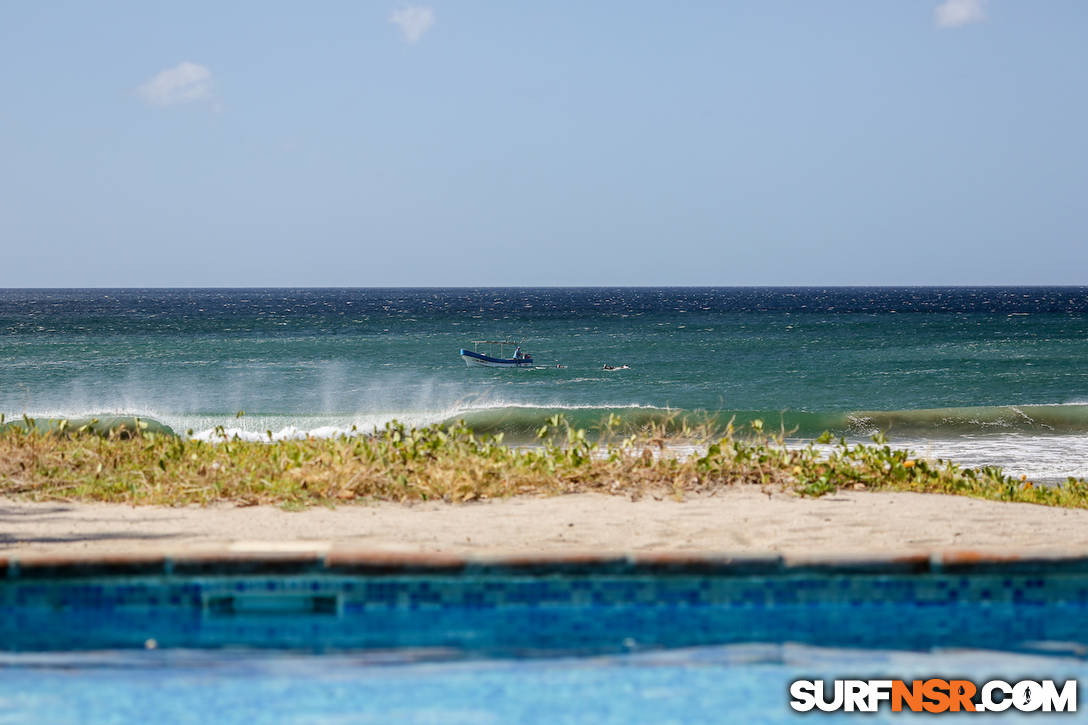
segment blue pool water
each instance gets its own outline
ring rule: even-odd
[[[856,718],[797,714],[789,708],[788,685],[794,678],[955,679],[1084,679],[1088,674],[1088,563],[1076,560],[1009,563],[891,561],[863,566],[791,564],[770,558],[676,564],[621,560],[548,564],[472,563],[420,572],[403,563],[301,561],[275,564],[281,573],[261,573],[262,562],[161,561],[112,564],[10,562],[0,581],[0,723],[141,722],[246,723],[584,723],[795,722],[807,717]],[[867,719],[879,722],[903,716],[883,711]],[[1019,713],[1003,713],[998,722],[1018,722]],[[103,576],[112,567],[124,575]]]
[[[383,661],[381,656],[214,653],[183,651],[0,658],[0,723],[271,723],[440,723],[447,725],[494,723],[601,723],[780,723],[812,721],[898,722],[911,717],[885,710],[875,714],[796,714],[788,707],[788,683],[793,680],[850,676],[920,678],[950,672],[976,682],[997,678],[1013,681],[1044,676],[1056,679],[1088,679],[1088,663],[1078,658],[1029,656],[981,650],[927,652],[824,649],[782,644],[723,646],[597,657],[436,662]],[[1043,714],[1007,713],[971,716],[969,722],[1039,722]],[[1061,722],[1076,722],[1077,715],[1053,715]]]

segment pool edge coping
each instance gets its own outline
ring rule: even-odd
[[[1001,554],[967,549],[954,549],[915,553],[839,555],[803,555],[708,553],[565,553],[470,555],[417,552],[392,552],[362,548],[333,546],[300,551],[218,550],[100,554],[0,554],[0,582],[17,579],[128,576],[187,576],[308,575],[378,576],[424,574],[448,576],[495,575],[545,576],[549,575],[778,576],[798,574],[879,575],[1088,573],[1088,555],[1061,551]]]

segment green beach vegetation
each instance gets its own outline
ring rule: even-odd
[[[646,496],[682,498],[710,494],[734,485],[751,484],[805,496],[822,496],[839,490],[908,491],[1088,509],[1088,481],[1072,479],[1053,485],[1037,485],[994,468],[971,469],[946,461],[915,458],[907,451],[893,448],[878,434],[871,443],[855,444],[826,435],[803,447],[786,447],[784,432],[768,433],[760,420],[743,429],[659,425],[625,437],[616,433],[621,421],[612,417],[596,438],[557,415],[538,430],[539,445],[524,447],[505,445],[501,436],[479,436],[462,424],[410,428],[394,422],[370,434],[285,440],[251,441],[224,438],[211,443],[153,430],[137,418],[104,430],[97,420],[75,426],[64,420],[43,425],[29,418],[0,428],[0,495],[36,500],[95,501],[141,505],[272,504],[289,508],[371,501],[438,501],[461,502],[518,496],[597,492],[638,498]]]

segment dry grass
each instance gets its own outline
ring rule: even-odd
[[[226,502],[239,505],[276,504],[289,508],[370,500],[459,502],[524,495],[550,495],[595,491],[638,498],[647,494],[683,497],[743,482],[815,497],[845,487],[964,495],[988,499],[1088,508],[1088,483],[1072,479],[1058,486],[1037,486],[994,469],[966,469],[948,462],[916,460],[877,439],[873,445],[849,445],[841,440],[828,455],[811,446],[787,451],[779,437],[765,435],[759,425],[739,436],[732,428],[713,436],[709,430],[682,430],[685,443],[699,443],[704,454],[680,457],[671,452],[663,427],[624,440],[588,442],[585,430],[573,429],[559,416],[541,430],[541,447],[519,449],[503,445],[501,438],[478,437],[462,425],[410,429],[394,423],[368,436],[292,440],[261,443],[232,440],[210,443],[145,432],[117,429],[105,436],[68,429],[51,432],[13,427],[0,432],[0,494],[38,500],[101,501],[135,504],[180,505]]]

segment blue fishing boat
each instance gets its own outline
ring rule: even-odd
[[[533,367],[533,359],[530,355],[521,351],[520,343],[516,341],[500,341],[481,340],[472,342],[473,350],[463,348],[459,351],[461,357],[469,367],[477,366],[490,367],[512,368]],[[504,357],[506,347],[513,347],[514,349],[511,357]],[[485,345],[485,353],[478,350],[481,345]]]

